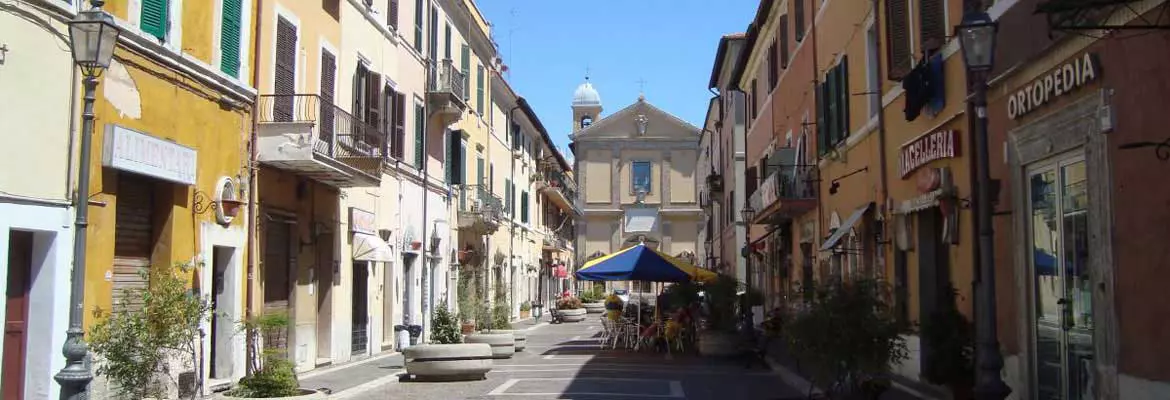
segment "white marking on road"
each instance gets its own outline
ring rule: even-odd
[[[554,354],[544,355],[543,359],[548,360],[585,360],[594,359],[615,358],[619,358],[615,356],[588,355],[568,355]]]
[[[369,391],[377,389],[387,385],[394,384],[398,382],[401,375],[405,375],[405,371],[402,372],[394,373],[384,377],[376,379],[354,387],[337,392],[335,392],[329,396],[329,400],[341,400],[351,398]]]
[[[581,340],[581,336],[575,336],[571,338],[570,337],[569,341],[576,341]]]
[[[685,394],[682,389],[681,382],[650,379],[622,378],[601,378],[574,377],[570,378],[531,378],[511,379],[497,387],[487,394],[491,396],[564,396],[568,395],[587,396],[620,397],[626,398],[630,397],[651,398],[686,398]],[[521,381],[567,381],[565,380],[578,381],[586,380],[593,381],[636,382],[655,382],[667,383],[670,393],[664,394],[623,393],[619,392],[568,392],[520,393],[506,393],[510,388]]]
[[[587,330],[594,330],[595,326],[589,326],[588,325]]]
[[[590,366],[583,368],[565,368],[543,369],[494,369],[488,372],[489,374],[510,373],[561,372],[572,372],[576,373],[583,372],[603,371],[614,372],[635,372],[645,374],[699,375],[725,375],[748,376],[774,376],[777,374],[770,372],[717,371],[703,370],[656,369],[636,368],[603,368]]]

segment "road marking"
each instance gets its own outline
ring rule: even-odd
[[[575,336],[571,338],[570,337],[569,341],[576,341],[581,340],[581,336]]]
[[[342,391],[335,392],[329,396],[329,399],[336,400],[348,399],[372,390],[377,389],[385,385],[393,384],[398,382],[401,375],[405,375],[405,371],[402,371],[388,375]]]
[[[685,393],[682,388],[681,382],[673,380],[669,381],[653,379],[619,378],[601,378],[573,377],[571,378],[516,378],[508,380],[488,393],[489,396],[565,396],[569,395],[584,396],[617,397],[626,398],[630,397],[649,398],[686,398]],[[521,381],[567,381],[580,381],[584,380],[595,381],[630,382],[654,382],[667,383],[669,390],[669,394],[654,394],[607,392],[570,392],[518,393],[510,393],[506,391]]]
[[[613,358],[619,358],[614,356],[586,355],[568,355],[554,354],[550,354],[543,357],[544,360],[583,360]]]
[[[577,373],[592,372],[634,372],[646,374],[702,375],[725,375],[748,376],[774,376],[778,374],[767,372],[720,371],[696,370],[691,371],[683,370],[658,369],[632,368],[607,368],[589,367],[587,368],[566,368],[544,369],[493,369],[489,374],[508,373],[563,372],[573,372]]]

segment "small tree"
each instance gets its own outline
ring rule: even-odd
[[[251,339],[249,370],[250,374],[240,380],[237,388],[231,391],[231,396],[255,398],[269,398],[295,396],[301,394],[294,364],[288,360],[284,349],[261,348],[261,338],[264,343],[273,344],[285,341],[290,320],[287,314],[271,313],[250,319],[242,323],[243,330]]]
[[[98,368],[97,373],[108,377],[122,396],[135,399],[150,397],[161,398],[167,395],[168,385],[159,378],[165,377],[177,382],[167,365],[177,356],[186,368],[193,367],[199,336],[199,326],[208,315],[209,303],[192,292],[188,287],[186,276],[190,276],[192,269],[190,264],[177,264],[171,267],[153,267],[140,273],[148,283],[146,288],[124,290],[118,300],[119,312],[107,313],[100,309],[94,311],[97,322],[90,331],[89,342],[92,350],[104,361]]]
[[[511,329],[510,318],[510,309],[504,289],[504,287],[501,283],[497,282],[496,287],[495,305],[492,310],[491,314],[490,329]]]
[[[456,319],[449,310],[445,301],[440,304],[432,318],[432,329],[431,340],[437,344],[454,344],[461,343],[460,327]]]

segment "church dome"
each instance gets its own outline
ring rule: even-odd
[[[577,87],[574,93],[572,104],[574,106],[601,106],[601,100],[599,95],[590,82],[586,81]]]

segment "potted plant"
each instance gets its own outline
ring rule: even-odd
[[[603,287],[599,286],[593,286],[591,289],[586,291],[581,294],[580,299],[587,313],[593,314],[604,312],[605,308],[604,300],[605,296]]]
[[[845,398],[862,396],[875,399],[890,386],[888,375],[890,365],[902,362],[908,357],[900,326],[887,299],[886,286],[879,280],[864,279],[846,283],[835,281],[801,288],[809,292],[807,302],[786,321],[783,329],[789,350],[807,375],[811,386],[821,382],[829,398]]]
[[[272,398],[306,400],[324,400],[326,395],[317,391],[300,388],[294,365],[288,358],[286,349],[262,348],[263,343],[287,342],[287,335],[290,319],[287,314],[272,313],[250,318],[242,323],[243,330],[249,341],[249,352],[248,374],[238,382],[236,387],[220,395],[221,399],[267,399]]]
[[[520,306],[520,319],[528,319],[531,314],[531,309],[532,307],[531,302],[526,300],[527,301],[522,302]]]
[[[576,297],[569,296],[557,300],[556,306],[557,310],[561,315],[564,322],[582,322],[585,318],[586,310],[581,300]]]
[[[957,290],[952,286],[947,286],[948,295],[943,297],[938,309],[921,322],[921,335],[924,343],[929,343],[932,349],[926,361],[930,367],[923,370],[923,376],[928,382],[946,386],[951,390],[953,398],[957,400],[971,399],[974,395],[972,391],[975,373],[974,366],[974,341],[971,323],[959,312],[956,304]]]
[[[187,277],[193,270],[189,264],[177,264],[171,267],[152,267],[140,273],[149,284],[146,288],[124,289],[118,299],[118,312],[108,313],[100,309],[94,311],[95,323],[88,333],[89,343],[98,360],[97,375],[107,378],[122,396],[135,399],[158,398],[174,398],[177,393],[184,393],[192,399],[198,391],[193,388],[178,388],[176,384],[179,380],[171,374],[173,361],[180,361],[183,369],[194,368],[200,325],[208,316],[209,304],[205,299],[194,295],[187,285]]]
[[[439,344],[457,344],[462,342],[460,328],[456,321],[456,317],[452,315],[445,301],[443,301],[435,311],[431,321],[432,325],[431,339],[432,343]]]
[[[708,314],[706,329],[699,333],[699,352],[704,355],[719,356],[731,356],[739,353],[739,344],[740,338],[736,332],[738,298],[737,293],[739,284],[734,277],[721,274],[712,282],[702,284],[702,291],[707,302]]]

